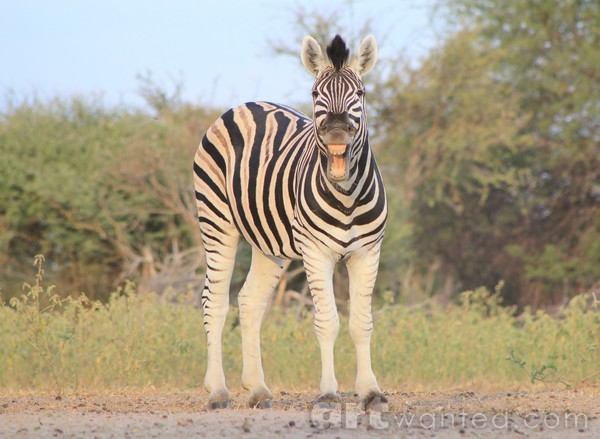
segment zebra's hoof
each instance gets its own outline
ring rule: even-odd
[[[325,393],[327,394],[320,395],[317,401],[317,408],[322,409],[333,409],[338,407],[341,402],[341,398],[337,394],[333,393]]]
[[[371,391],[362,401],[363,407],[365,411],[372,412],[388,412],[388,401],[386,397],[382,392],[376,391]]]
[[[208,407],[211,410],[221,409],[229,407],[230,400],[231,398],[229,392],[225,391],[221,391],[212,393],[209,398]]]
[[[249,400],[249,407],[252,408],[267,409],[272,408],[272,399],[273,397],[271,392],[267,389],[262,389],[252,393]]]
[[[228,408],[229,404],[229,400],[225,399],[227,400],[213,400],[209,401],[208,406],[209,410],[214,410]]]
[[[251,405],[251,408],[265,409],[269,409],[272,408],[273,403],[271,399],[267,399],[269,400],[264,400],[258,401],[255,405]]]

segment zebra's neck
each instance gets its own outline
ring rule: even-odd
[[[359,136],[358,141],[351,145],[351,150],[353,154],[350,159],[349,178],[343,182],[332,182],[326,176],[327,159],[315,147],[315,151],[319,156],[319,183],[322,187],[327,188],[330,193],[337,198],[349,197],[356,200],[363,194],[365,186],[370,184],[373,177],[373,171],[376,166],[370,146],[368,136],[365,132],[365,136]]]

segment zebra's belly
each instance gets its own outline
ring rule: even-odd
[[[325,234],[317,233],[313,230],[309,230],[293,222],[291,233],[282,233],[278,239],[265,240],[260,237],[255,226],[252,231],[238,227],[238,229],[245,240],[265,254],[286,259],[300,260],[303,258],[301,248],[307,244],[314,248],[319,248],[324,255],[328,255],[335,260],[341,260],[355,252],[368,251],[382,240],[383,232],[365,236],[364,231],[358,227],[345,231],[336,230]],[[274,238],[274,233],[270,234],[265,230],[268,235]]]
[[[296,260],[303,258],[296,245],[298,243],[286,235],[281,236],[279,241],[268,242],[258,238],[244,230],[239,230],[246,241],[263,252],[265,254],[285,259],[292,259]]]
[[[301,221],[296,221],[293,227],[295,244],[297,248],[301,249],[306,246],[319,249],[321,253],[328,256],[337,261],[341,260],[356,252],[360,252],[369,251],[379,243],[383,237],[383,227],[378,231],[373,232],[373,229],[365,229],[364,227],[356,226],[351,227],[346,230],[333,227],[319,230],[312,227],[305,227]]]

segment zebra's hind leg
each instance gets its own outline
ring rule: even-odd
[[[283,259],[263,254],[260,250],[253,247],[252,260],[249,273],[238,297],[242,339],[243,361],[242,384],[244,388],[250,391],[249,403],[250,407],[270,408],[272,404],[272,393],[265,384],[261,358],[260,337],[261,322],[269,299],[280,278],[283,264]]]
[[[371,309],[371,300],[378,269],[380,245],[378,245],[373,249],[352,255],[347,262],[350,287],[350,307],[349,330],[356,349],[357,366],[356,389],[365,410],[376,411],[388,411],[387,399],[379,387],[371,366],[370,341],[373,328],[373,323]]]
[[[202,302],[204,317],[204,324],[207,336],[207,346],[208,350],[207,367],[204,383],[205,388],[210,392],[209,403],[209,408],[214,409],[228,407],[231,397],[226,385],[222,362],[222,333],[229,307],[229,291],[231,278],[234,266],[237,247],[239,240],[239,233],[232,227],[227,233],[221,228],[215,229],[202,227],[202,236],[205,248],[207,269],[204,289],[202,295]]]

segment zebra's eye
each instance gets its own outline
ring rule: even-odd
[[[318,91],[314,91],[312,92],[312,96],[314,99],[318,98],[319,95]]]
[[[365,93],[363,89],[359,89],[356,93],[358,97],[360,97],[364,96]]]

